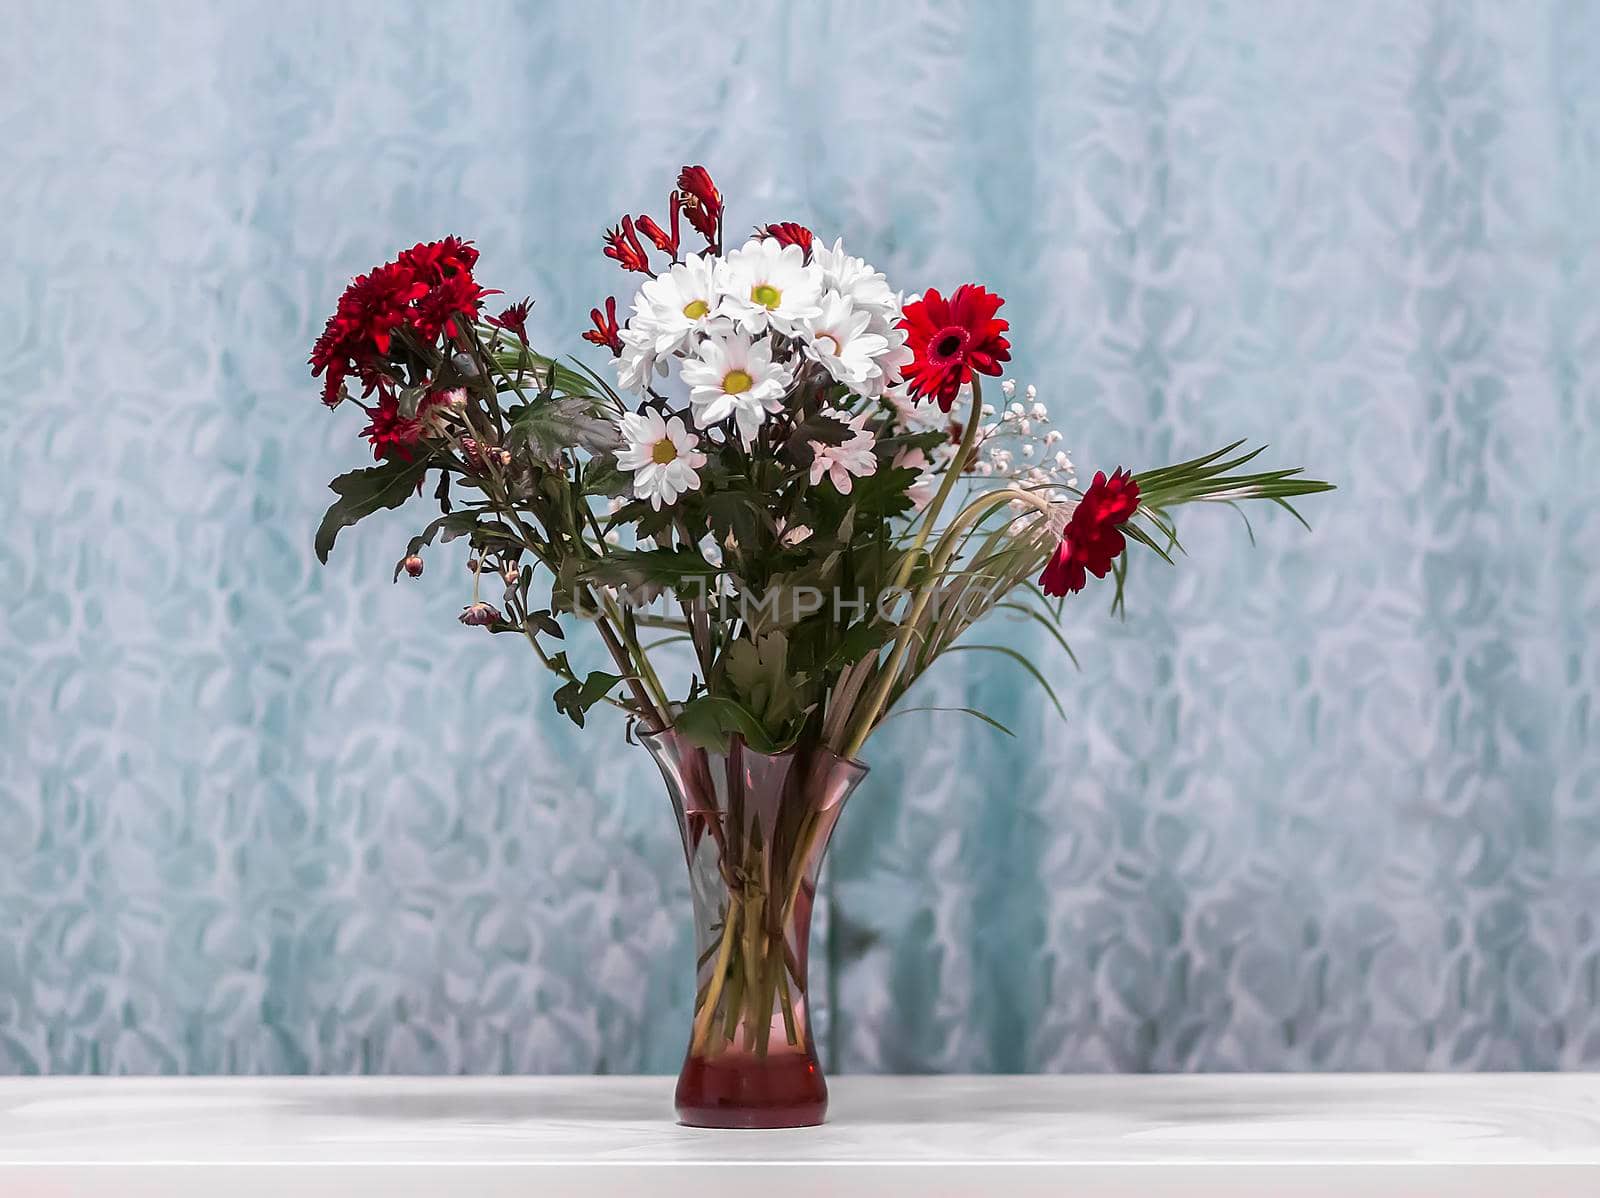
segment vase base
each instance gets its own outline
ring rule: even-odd
[[[784,1053],[760,1060],[736,1052],[708,1061],[692,1058],[685,1063],[676,1091],[676,1111],[683,1126],[723,1129],[773,1129],[815,1126],[824,1123],[827,1107],[827,1088],[820,1068],[808,1054]]]

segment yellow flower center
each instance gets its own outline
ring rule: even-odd
[[[682,309],[684,317],[693,320],[697,320],[706,315],[709,310],[708,304],[703,299],[694,299]]]
[[[830,334],[824,333],[817,336],[818,343],[825,342],[831,344],[830,356],[840,356],[842,348],[837,338]]]
[[[743,370],[736,369],[731,371],[724,377],[722,390],[727,394],[735,395],[748,391],[754,383],[750,374]]]
[[[762,283],[751,288],[751,299],[755,302],[770,310],[777,308],[782,301],[782,292],[771,284]]]
[[[677,459],[678,455],[676,448],[672,441],[665,438],[655,443],[651,452],[651,458],[654,463],[664,465],[672,462]]]

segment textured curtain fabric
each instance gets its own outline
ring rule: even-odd
[[[1018,732],[1013,741],[956,714],[905,714],[868,747],[873,772],[841,822],[820,938],[830,1067],[845,1070],[1495,1069],[1600,1067],[1600,328],[1600,4],[1320,1],[1039,2],[1030,4],[14,4],[0,64],[0,1072],[671,1071],[685,1044],[691,981],[686,873],[659,777],[612,719],[578,733],[550,707],[551,682],[518,647],[455,624],[468,585],[458,555],[435,551],[422,581],[391,586],[390,571],[419,513],[393,512],[346,535],[326,569],[310,553],[328,478],[362,461],[356,414],[321,409],[303,357],[345,279],[407,243],[452,232],[477,239],[486,283],[533,296],[539,339],[573,353],[589,306],[629,284],[598,251],[602,224],[661,204],[680,163],[706,163],[731,201],[730,227],[790,218],[839,234],[908,290],[979,279],[1008,297],[1018,380],[1037,383],[1081,469],[1154,466],[1249,436],[1342,487],[1304,505],[1313,534],[1276,511],[1253,516],[1255,539],[1226,507],[1183,513],[1186,561],[1135,557],[1125,623],[1108,618],[1105,585],[1068,605],[1077,672],[1042,632],[1002,621],[980,638],[1024,649],[1061,684],[1068,720],[998,656],[955,655],[928,679],[915,706],[984,705]]]

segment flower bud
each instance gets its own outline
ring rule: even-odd
[[[467,606],[460,615],[459,619],[462,624],[470,626],[488,626],[502,621],[501,615],[494,606],[486,602],[479,601]]]
[[[506,563],[502,569],[502,576],[506,585],[510,587],[516,586],[520,580],[520,570],[516,563]]]
[[[404,559],[403,566],[407,574],[413,578],[421,576],[424,570],[424,561],[419,555],[411,554]]]

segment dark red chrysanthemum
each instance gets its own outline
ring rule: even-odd
[[[412,318],[412,326],[423,341],[430,344],[436,341],[442,333],[453,335],[457,330],[452,319],[460,315],[473,319],[481,309],[483,296],[499,293],[482,288],[468,273],[455,273],[447,276],[438,284],[430,288],[417,303]]]
[[[631,217],[624,217],[620,227],[607,231],[604,238],[605,244],[604,255],[617,261],[624,270],[649,273],[648,255],[639,240]]]
[[[374,458],[384,460],[398,457],[409,462],[413,457],[413,449],[422,438],[422,422],[416,418],[407,418],[401,414],[397,397],[385,393],[380,395],[377,407],[368,409],[369,423],[362,433],[372,445]]]
[[[509,306],[496,316],[486,317],[486,323],[514,334],[526,346],[528,342],[526,324],[532,305],[531,299],[525,299]]]
[[[420,278],[431,284],[436,284],[453,275],[470,274],[480,255],[470,242],[452,235],[436,242],[421,243],[400,254],[398,261],[414,270]]]
[[[815,234],[808,228],[795,222],[778,222],[755,228],[755,236],[774,239],[784,246],[795,245],[802,249],[806,260],[809,261]]]
[[[1000,364],[1009,360],[1009,343],[1003,335],[1010,323],[994,315],[1005,301],[977,284],[965,284],[957,288],[948,301],[937,290],[929,289],[922,299],[906,305],[899,327],[908,333],[908,345],[915,358],[901,370],[914,398],[935,398],[941,409],[948,413],[962,385],[971,381],[974,372],[995,376],[1001,373]]]
[[[1060,543],[1039,579],[1039,584],[1046,595],[1060,597],[1083,590],[1087,573],[1102,579],[1127,545],[1120,528],[1138,509],[1140,493],[1138,484],[1126,470],[1118,469],[1108,478],[1102,471],[1097,473],[1069,520]]]
[[[325,375],[323,400],[332,407],[342,399],[342,382],[351,374],[362,378],[370,392],[376,377],[379,357],[389,352],[393,330],[406,323],[409,305],[428,290],[412,269],[397,262],[384,265],[354,279],[345,290],[310,355],[313,377]]]
[[[479,255],[470,243],[452,235],[436,242],[417,244],[390,262],[354,279],[346,289],[309,355],[313,376],[324,376],[323,400],[332,407],[341,402],[345,380],[354,375],[362,381],[366,395],[396,373],[388,368],[394,331],[408,325],[432,341],[455,314],[476,314],[483,295],[494,294],[479,287],[470,275]]]
[[[684,211],[692,227],[706,239],[709,248],[715,253],[720,253],[720,233],[723,210],[723,198],[704,166],[683,166],[678,179],[678,191]]]
[[[591,343],[608,348],[615,355],[620,355],[623,347],[620,337],[620,329],[616,314],[616,297],[608,297],[603,315],[599,308],[592,308],[590,314],[594,328],[583,333],[583,338]]]

